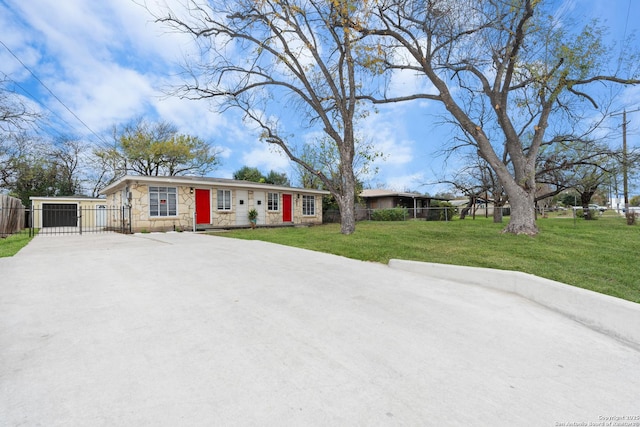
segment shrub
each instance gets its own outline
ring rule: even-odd
[[[382,209],[374,210],[371,215],[371,220],[376,221],[403,221],[407,219],[408,215],[408,208],[397,207],[397,208],[386,209]]]
[[[427,220],[434,221],[447,221],[452,219],[456,213],[456,209],[449,202],[432,200],[429,211],[428,210]]]
[[[577,218],[587,219],[588,218],[585,218],[584,208],[580,208],[575,210],[575,214]],[[591,215],[590,216],[590,220],[594,220],[598,219],[599,214],[598,216],[596,209],[591,209],[590,211]]]

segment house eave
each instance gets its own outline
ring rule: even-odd
[[[176,176],[166,177],[144,176],[137,176],[127,175],[102,189],[99,193],[105,195],[125,186],[129,183],[134,182],[148,184],[166,184],[194,187],[213,187],[255,189],[261,189],[274,192],[294,192],[318,195],[326,195],[330,194],[328,191],[284,186],[246,181],[217,178],[184,177]]]
[[[30,196],[28,200],[35,201],[60,201],[79,202],[77,201],[84,202],[104,202],[106,198],[99,198],[76,196]]]

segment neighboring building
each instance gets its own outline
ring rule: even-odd
[[[371,210],[380,209],[388,209],[400,207],[409,209],[410,216],[414,218],[422,218],[427,216],[432,200],[445,200],[415,193],[399,192],[390,190],[376,189],[365,189],[360,193],[360,197],[363,201],[366,208]]]
[[[105,195],[109,208],[123,208],[130,209],[124,219],[113,218],[114,221],[130,221],[132,232],[147,231],[159,231],[242,227],[250,225],[248,211],[255,208],[258,212],[257,225],[314,224],[322,224],[322,197],[330,192],[319,190],[305,189],[228,179],[178,176],[163,177],[147,176],[125,176],[103,189],[100,193]]]
[[[106,227],[107,223],[106,200],[103,198],[93,198],[81,196],[55,197],[42,197],[32,196],[30,198],[32,206],[33,217],[29,225],[35,228],[62,227],[78,227],[80,224],[79,219],[82,214],[82,223],[84,227]]]

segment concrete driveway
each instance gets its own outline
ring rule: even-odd
[[[382,265],[265,243],[186,233],[127,235],[40,236],[13,258],[0,259],[0,424],[12,426],[199,426],[235,425],[296,426],[507,426],[604,425],[618,417],[640,417],[640,350],[513,294],[436,279]]]

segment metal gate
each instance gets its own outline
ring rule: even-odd
[[[42,208],[24,208],[30,235],[41,234],[49,235],[64,234],[103,233],[110,232],[131,233],[131,211],[128,207],[110,208],[106,205],[98,205],[94,207],[83,207],[73,204],[43,204]]]

